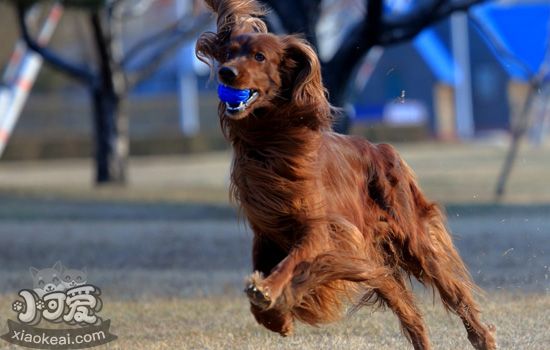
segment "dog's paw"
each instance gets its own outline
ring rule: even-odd
[[[480,333],[474,332],[469,332],[468,338],[472,344],[475,349],[480,350],[497,350],[496,337],[496,327],[491,324],[487,324],[485,328],[482,329]]]
[[[485,348],[489,350],[493,350],[497,349],[496,336],[496,329],[495,325],[491,324],[487,324],[488,335],[487,333],[485,339],[486,345],[485,343]]]
[[[269,288],[265,286],[262,286],[263,279],[260,273],[256,271],[256,272],[247,279],[246,286],[244,291],[252,304],[263,310],[269,309],[273,303],[272,297],[271,299]]]

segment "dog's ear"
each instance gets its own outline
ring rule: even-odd
[[[203,32],[200,36],[196,43],[195,50],[195,54],[198,59],[208,65],[212,69],[214,68],[215,62],[221,62],[221,53],[222,49],[217,34],[212,32]]]
[[[321,66],[316,53],[310,45],[304,40],[296,36],[290,35],[282,38],[285,53],[282,62],[282,70],[283,88],[289,92],[292,102],[300,106],[313,106],[328,105],[326,97],[326,91],[322,83]]]
[[[216,62],[221,63],[225,61],[226,49],[231,37],[245,33],[268,33],[267,25],[262,18],[266,13],[266,11],[257,0],[204,0],[209,8],[217,14],[217,32],[205,32],[199,38],[196,44],[195,51],[197,58],[208,65],[212,70]]]

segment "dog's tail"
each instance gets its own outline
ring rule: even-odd
[[[208,7],[217,14],[217,32],[206,32],[201,35],[197,41],[195,50],[197,58],[208,65],[213,68],[215,61],[220,62],[224,62],[224,56],[223,47],[229,40],[233,34],[238,33],[255,32],[264,33],[268,32],[266,23],[260,18],[266,14],[266,10],[255,0],[205,0]]]

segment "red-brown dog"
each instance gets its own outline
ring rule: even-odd
[[[494,328],[486,326],[479,321],[479,309],[472,297],[473,283],[445,227],[444,218],[438,207],[424,197],[410,169],[390,145],[374,145],[360,138],[343,136],[331,132],[332,110],[322,83],[319,61],[313,49],[303,40],[293,35],[277,36],[267,33],[261,8],[254,0],[206,0],[207,4],[217,13],[217,33],[205,32],[197,42],[197,57],[212,65],[219,64],[218,76],[220,83],[247,94],[240,103],[221,102],[219,109],[222,129],[234,148],[231,193],[254,231],[253,252],[254,273],[250,278],[246,290],[255,319],[270,330],[286,335],[292,332],[294,318],[314,325],[340,319],[345,305],[351,302],[354,308],[378,301],[388,306],[399,318],[405,334],[416,349],[430,349],[425,324],[403,277],[412,275],[422,283],[438,290],[444,306],[462,319],[471,342],[476,349],[495,349]]]

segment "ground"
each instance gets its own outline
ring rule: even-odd
[[[104,305],[103,316],[112,320],[112,330],[120,338],[104,348],[123,349],[242,349],[284,349],[288,348],[311,349],[402,349],[408,346],[401,334],[395,317],[388,311],[366,308],[336,324],[318,328],[299,326],[294,337],[283,338],[270,333],[256,324],[248,311],[248,304],[242,292],[244,278],[250,271],[250,233],[244,221],[237,221],[235,211],[227,202],[227,178],[230,156],[227,152],[188,157],[145,158],[132,160],[130,185],[123,189],[107,187],[95,189],[90,186],[91,172],[87,161],[0,162],[0,333],[4,332],[6,318],[14,318],[10,308],[18,289],[30,287],[29,266],[44,267],[58,260],[71,267],[88,267],[88,280],[102,288]],[[491,202],[491,192],[504,148],[485,145],[444,145],[398,146],[416,172],[427,193],[445,204],[456,243],[474,278],[486,293],[480,298],[484,321],[496,324],[498,341],[502,349],[550,349],[550,335],[547,330],[550,323],[550,254],[550,187],[546,184],[550,174],[548,156],[541,150],[524,150],[511,180],[510,194],[503,204]],[[415,285],[415,289],[427,320],[434,349],[468,349],[465,333],[457,318],[444,312],[438,301],[434,303],[430,293]]]

